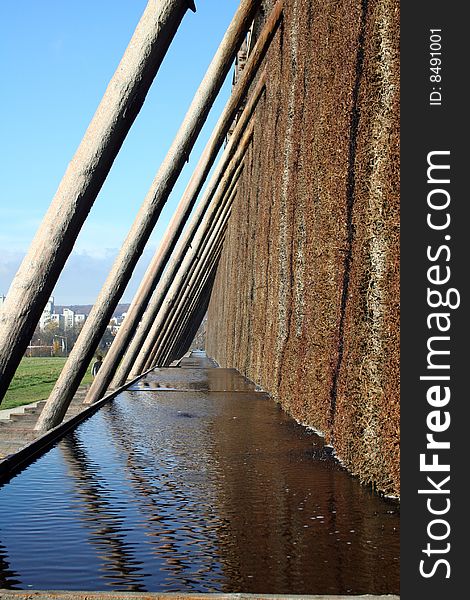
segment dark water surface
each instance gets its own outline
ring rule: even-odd
[[[171,371],[162,370],[121,395],[0,489],[0,588],[137,591],[228,592],[313,594],[330,593],[399,593],[399,516],[396,504],[376,497],[345,473],[325,451],[322,439],[289,419],[272,400],[252,391],[254,386],[232,371],[211,369],[190,374],[187,369],[187,382],[172,380]]]

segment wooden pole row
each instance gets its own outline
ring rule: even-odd
[[[90,403],[98,400],[105,391],[114,374],[111,387],[117,387],[125,381],[136,355],[134,350],[130,355],[126,348],[147,305],[147,313],[151,307],[148,303],[149,295],[155,287],[168,260],[170,252],[174,249],[177,238],[180,234],[185,221],[195,201],[195,197],[200,190],[212,163],[216,153],[215,149],[221,138],[221,131],[225,129],[230,118],[236,111],[234,107],[238,107],[257,72],[282,16],[283,1],[278,0],[267,21],[250,56],[239,83],[235,88],[233,96],[222,116],[198,166],[186,190],[178,211],[171,223],[176,230],[176,234],[169,229],[161,246],[147,272],[143,286],[139,291],[131,319],[127,315],[127,323],[119,342],[113,350],[105,369],[101,368],[102,375],[88,394],[86,402]],[[257,90],[253,93],[254,103],[258,101],[264,82],[264,73],[259,80]],[[144,327],[140,326],[137,331],[141,341],[147,336]],[[156,300],[152,308],[154,316],[158,310]],[[153,319],[145,314],[144,318],[148,324]],[[246,113],[250,114],[254,107],[250,106]],[[119,368],[119,360],[124,357]]]
[[[188,323],[193,317],[197,298],[205,284],[216,255],[220,255],[222,240],[225,234],[227,224],[231,211],[231,205],[236,194],[235,188],[224,211],[205,248],[201,250],[201,257],[195,257],[193,264],[187,275],[185,282],[180,288],[177,300],[163,330],[163,334],[156,357],[157,364],[162,365],[169,364],[170,358]]]
[[[40,416],[36,425],[36,430],[46,431],[60,423],[84,375],[95,350],[124,291],[135,267],[151,234],[162,209],[189,155],[230,68],[238,49],[259,5],[259,0],[242,0],[238,9],[198,89],[170,148],[156,175],[125,241],[75,344]]]
[[[157,354],[161,346],[162,340],[171,326],[170,320],[171,320],[180,298],[181,291],[184,287],[188,277],[193,271],[194,266],[201,248],[204,243],[201,239],[201,242],[198,241],[192,246],[173,281],[163,304],[152,326],[148,342],[144,346],[139,354],[130,376],[131,378],[136,376],[136,371],[140,374],[153,366],[162,366],[158,361]],[[240,173],[234,176],[234,180],[226,194],[226,198],[235,186]],[[209,225],[213,227],[213,222]]]
[[[172,360],[167,359],[172,351],[173,343],[181,340],[181,336],[186,331],[195,327],[196,331],[200,323],[196,323],[198,316],[198,309],[201,300],[201,296],[207,288],[207,284],[213,275],[215,278],[216,267],[222,251],[225,234],[225,227],[212,248],[203,264],[203,268],[198,268],[191,287],[187,286],[180,290],[180,295],[178,299],[178,305],[174,307],[178,310],[173,311],[173,317],[177,316],[175,327],[165,329],[162,333],[161,343],[158,341],[156,351],[159,355],[157,358],[159,366],[167,366]]]
[[[90,404],[100,399],[104,394],[113,377],[148,306],[151,295],[159,281],[179,238],[205,180],[213,164],[234,117],[246,93],[256,71],[252,69],[252,74],[240,81],[236,88],[237,94],[232,94],[207,144],[176,210],[168,226],[163,239],[147,270],[122,324],[85,399],[85,403]],[[244,112],[238,137],[253,112],[264,88],[265,76],[263,72]],[[237,143],[233,142],[223,155],[228,158],[233,152]],[[188,237],[194,234],[195,227],[192,227]],[[122,384],[113,382],[113,388]],[[123,380],[127,374],[117,379]],[[142,337],[142,328],[139,335]]]
[[[0,403],[5,394],[37,324],[81,229],[131,126],[140,110],[149,89],[176,32],[188,8],[196,10],[191,0],[163,0],[157,3],[149,1],[118,67],[110,82],[83,138],[65,173],[49,208],[23,261],[11,285],[0,314]]]
[[[219,247],[214,253],[213,261],[207,268],[207,272],[204,273],[204,279],[201,283],[200,288],[195,294],[191,304],[184,314],[180,324],[178,334],[174,339],[173,344],[169,349],[168,355],[163,362],[164,365],[170,365],[172,361],[182,357],[187,350],[188,350],[207,309],[219,261],[223,247],[223,238]]]
[[[182,307],[188,296],[194,291],[195,279],[200,271],[204,270],[210,254],[219,241],[221,232],[227,221],[231,208],[231,200],[237,188],[231,192],[227,192],[223,206],[218,217],[211,222],[206,230],[206,234],[192,252],[188,253],[187,264],[182,266],[168,294],[172,300],[166,303],[167,310],[164,310],[164,317],[156,343],[157,352],[155,364],[162,365],[163,354],[161,350],[178,326],[178,321],[182,315]]]
[[[227,147],[221,160],[213,175],[186,231],[178,243],[171,260],[152,297],[135,335],[128,347],[111,385],[116,388],[123,384],[135,362],[140,360],[141,349],[147,348],[152,335],[150,331],[177,271],[183,260],[186,253],[190,247],[211,202],[216,205],[232,178],[243,157],[243,153],[252,134],[251,129],[243,136],[231,162],[226,160],[232,153],[232,148]],[[221,168],[225,166],[225,173]]]
[[[131,377],[141,373],[150,356],[164,319],[165,312],[171,304],[176,286],[182,279],[191,262],[193,254],[197,249],[206,229],[213,219],[220,204],[223,200],[231,185],[236,183],[239,175],[238,170],[252,136],[252,125],[246,130],[234,156],[222,178],[213,197],[210,207],[206,212],[191,243],[184,243],[179,247],[172,265],[172,270],[165,274],[161,282],[162,288],[157,288],[155,295],[141,324],[142,331],[138,330],[136,337],[131,343],[128,353],[123,361],[127,359],[126,364],[121,366],[127,370],[126,377],[132,367]],[[143,336],[144,331],[148,333]]]
[[[162,332],[157,341],[157,353],[154,360],[156,365],[167,365],[175,358],[179,357],[181,351],[185,351],[190,343],[199,323],[192,323],[194,313],[198,304],[198,296],[203,288],[199,278],[208,278],[207,260],[201,259],[201,265],[189,281],[179,286],[179,297],[178,304],[173,309],[173,315],[162,328]],[[278,2],[271,15],[271,20],[280,18],[282,11],[282,3]],[[210,249],[214,242],[204,249],[204,253],[214,252]],[[223,226],[224,236],[227,221],[225,219]],[[229,203],[230,210],[233,197],[231,197]],[[228,219],[228,214],[222,217]],[[191,339],[188,339],[187,335],[191,335]]]
[[[197,235],[185,255],[184,259],[172,280],[168,291],[155,319],[152,324],[148,338],[138,351],[138,355],[130,377],[136,377],[135,373],[141,373],[148,368],[155,365],[155,355],[159,347],[159,342],[167,327],[169,316],[177,300],[180,288],[184,284],[193,265],[210,232],[218,222],[219,214],[212,216],[213,210],[200,226]],[[236,185],[241,172],[241,166],[234,175],[229,186],[225,186],[218,194],[212,207],[219,209],[225,204],[225,199]]]
[[[191,319],[187,324],[185,331],[182,333],[181,340],[179,344],[179,350],[174,353],[174,358],[168,360],[166,364],[170,365],[173,360],[180,358],[188,351],[207,310],[209,303],[217,268],[217,264],[220,258],[220,251],[216,261],[216,263],[210,273],[210,277],[201,293],[200,293],[197,304],[192,315]]]

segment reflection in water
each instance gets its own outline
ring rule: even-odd
[[[211,375],[211,369],[202,371],[193,391],[160,375],[161,388],[179,387],[179,391],[157,390],[150,377],[149,388],[126,391],[0,490],[0,510],[11,517],[0,524],[0,583],[7,588],[30,586],[37,589],[106,589],[138,591],[229,592],[317,594],[399,593],[399,518],[396,504],[378,499],[346,474],[326,452],[321,439],[290,420],[271,400],[253,392],[245,380],[221,369]]]
[[[21,583],[17,574],[10,569],[8,558],[4,547],[0,543],[0,589],[21,589]]]
[[[126,541],[125,528],[125,519],[121,504],[113,501],[112,494],[107,493],[99,478],[99,469],[97,464],[89,458],[85,447],[78,441],[76,433],[72,432],[59,446],[75,488],[77,492],[77,499],[83,500],[79,505],[75,505],[76,511],[81,521],[91,534],[88,539],[91,545],[95,546],[102,562],[103,577],[108,585],[119,590],[146,591],[141,583],[143,574],[141,568],[142,562],[137,560],[132,545]]]
[[[210,392],[229,391],[254,391],[256,386],[253,382],[241,377],[238,371],[234,369],[208,368],[209,369],[193,368],[176,369],[174,368],[159,368],[159,369],[147,375],[145,379],[137,381],[128,390],[180,391],[206,391]]]

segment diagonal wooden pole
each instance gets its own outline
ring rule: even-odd
[[[178,289],[178,294],[164,323],[161,340],[158,344],[159,350],[155,362],[160,365],[167,364],[167,360],[193,313],[193,304],[205,282],[211,264],[214,258],[214,254],[225,232],[231,210],[231,206],[237,190],[234,189],[212,232],[208,241],[205,246],[200,248],[192,260],[192,264],[185,277]]]
[[[132,227],[104,284],[67,361],[36,424],[35,430],[46,431],[61,422],[86,370],[94,352],[125,289],[139,258],[150,236],[163,207],[189,155],[234,59],[236,53],[249,27],[261,0],[242,0],[197,91],[179,130],[146,196]]]
[[[198,195],[219,151],[219,150],[253,78],[255,71],[253,66],[246,77],[239,81],[216,125],[177,208],[168,226],[164,237],[148,268],[123,322],[85,399],[85,403],[93,403],[102,397],[116,372],[120,362],[123,357],[148,305],[151,296],[167,264],[190,214]],[[224,156],[224,160],[232,154],[243,129],[255,109],[265,87],[265,76],[264,71],[259,78],[256,86],[239,120],[240,127],[236,136]]]
[[[282,17],[283,9],[283,0],[278,0],[272,10],[260,35],[258,40],[263,44],[255,44],[255,48],[252,54],[260,56],[256,60],[261,61]],[[134,348],[133,350],[135,338],[126,354],[111,384],[111,388],[116,388],[123,384],[129,372],[132,362],[129,358],[130,350],[135,357]],[[141,335],[141,342],[145,337],[147,331]],[[140,326],[137,335],[139,335],[139,331],[144,331]],[[137,360],[140,362],[140,355]],[[148,315],[144,315],[145,320]],[[155,307],[157,303],[153,303]]]
[[[187,255],[195,246],[202,235],[207,223],[211,221],[216,210],[229,188],[238,177],[238,170],[252,136],[253,127],[251,124],[247,129],[237,150],[219,183],[208,187],[206,193],[211,199],[210,207],[206,210],[202,220],[197,219],[198,215],[194,215],[194,222],[190,223],[195,226],[195,233],[188,239],[190,230],[179,243],[172,261],[159,284],[144,316],[135,337],[132,341],[119,369],[116,377],[125,378],[131,369],[133,373],[142,369],[152,349],[159,320],[157,316],[164,301],[167,297],[171,285],[182,263],[187,260]],[[205,204],[207,200],[202,200],[201,205]]]
[[[166,356],[161,362],[162,366],[167,366],[180,357],[188,350],[207,309],[217,269],[217,266],[222,252],[224,239],[222,238],[219,246],[215,248],[213,255],[207,265],[207,272],[203,272],[197,287],[193,293],[185,309],[185,313],[180,321],[178,331],[174,334],[174,338],[169,346],[168,352]]]
[[[174,360],[181,357],[187,350],[201,322],[195,322],[198,318],[197,310],[207,290],[208,294],[207,305],[211,295],[216,273],[223,249],[224,244],[227,231],[227,227],[225,226],[221,236],[210,257],[204,271],[199,273],[197,281],[194,291],[186,300],[179,323],[172,336],[168,340],[166,356],[161,361],[161,365],[169,365]],[[210,287],[206,286],[210,281]],[[179,352],[184,348],[182,354]]]
[[[139,352],[139,348],[133,348],[138,355],[132,368],[130,378],[137,377],[136,373],[140,374],[155,364],[155,358],[160,348],[160,342],[166,331],[169,318],[173,315],[174,307],[178,300],[181,289],[185,284],[189,275],[193,270],[196,258],[206,243],[206,240],[214,226],[219,221],[221,213],[227,205],[227,200],[234,190],[243,169],[243,163],[238,168],[229,186],[220,196],[211,207],[212,211],[208,211],[207,218],[201,225],[199,230],[192,243],[185,253],[184,258],[172,281],[158,312],[151,326],[148,336]]]
[[[84,137],[66,171],[40,227],[13,281],[0,314],[0,402],[6,391],[62,270],[83,224],[97,196],[119,150],[145,99],[146,95],[182,19],[189,8],[195,10],[192,0],[163,0],[157,3],[149,1],[118,67],[109,84]]]
[[[239,177],[244,165],[240,164],[229,186],[220,192],[220,201],[218,198],[211,207],[212,211],[207,213],[206,217],[186,254],[182,263],[170,286],[160,310],[154,321],[147,340],[144,344],[132,370],[131,378],[132,378],[158,363],[156,356],[160,354],[162,339],[166,337],[169,328],[169,324],[179,303],[181,294],[184,289],[196,266],[200,266],[199,258],[201,253],[211,249],[214,229],[220,229],[220,223],[225,213],[231,209],[231,204]]]

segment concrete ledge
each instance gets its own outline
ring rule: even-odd
[[[16,414],[24,414],[25,409],[32,408],[36,408],[40,401],[37,401],[32,403],[15,407],[8,409],[0,409],[0,420],[8,421],[10,416]]]
[[[139,599],[152,600],[265,600],[383,600],[399,600],[399,596],[393,595],[289,595],[232,593],[222,594],[213,593],[203,594],[165,593],[127,592],[97,592],[41,591],[18,591],[0,590],[0,599],[5,600],[135,600]]]

